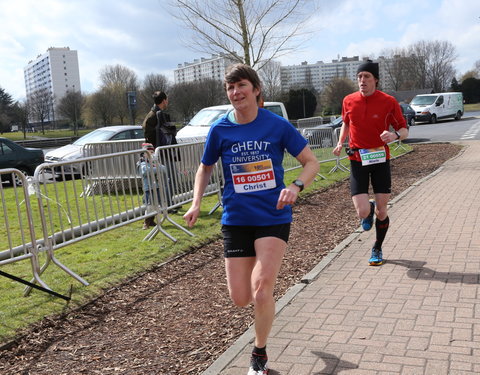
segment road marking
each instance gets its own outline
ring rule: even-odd
[[[480,131],[480,122],[477,122],[472,126],[464,133],[460,139],[463,140],[475,139],[475,138]]]

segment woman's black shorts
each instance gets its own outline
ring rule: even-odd
[[[290,232],[290,223],[267,226],[242,226],[222,225],[222,231],[224,239],[224,258],[235,257],[252,257],[256,256],[254,244],[256,239],[266,237],[275,237],[280,239],[287,243]]]
[[[351,194],[352,196],[360,194],[368,194],[370,179],[374,193],[391,193],[391,180],[390,161],[388,160],[383,163],[379,163],[366,166],[362,166],[362,163],[357,161],[351,160],[350,163],[351,168],[350,179]]]

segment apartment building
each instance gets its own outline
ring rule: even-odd
[[[46,119],[48,121],[54,120],[54,105],[69,91],[81,91],[79,69],[77,50],[72,50],[68,47],[59,48],[51,47],[43,54],[39,55],[33,60],[29,61],[28,65],[24,69],[24,74],[26,93],[26,97],[30,99],[40,94],[38,93],[47,94],[52,98],[51,109]]]
[[[323,90],[325,86],[335,78],[348,78],[356,83],[356,72],[359,65],[369,58],[367,57],[360,59],[359,56],[345,57],[333,60],[329,63],[324,63],[323,61],[319,61],[313,64],[309,64],[305,61],[298,65],[281,66],[281,81],[282,91],[286,91],[292,88],[313,88],[319,92]],[[375,61],[380,62],[380,79],[381,87],[388,90],[391,84],[386,78],[385,69],[385,58],[381,57]]]
[[[177,68],[174,71],[174,84],[201,81],[207,79],[211,79],[223,81],[226,68],[230,65],[237,62],[223,52],[219,54],[215,54],[208,58],[195,59],[193,62],[185,62],[182,64],[178,64]]]

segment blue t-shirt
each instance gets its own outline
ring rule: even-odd
[[[236,124],[229,120],[227,115],[215,122],[212,126],[207,137],[202,163],[208,166],[215,164],[221,156],[225,183],[223,198],[223,207],[222,224],[229,225],[243,225],[264,226],[288,223],[292,221],[292,213],[290,205],[278,211],[276,207],[280,192],[285,186],[283,182],[284,172],[282,165],[285,150],[295,157],[305,148],[307,142],[294,127],[285,119],[267,110],[259,108],[257,118],[249,124]]]

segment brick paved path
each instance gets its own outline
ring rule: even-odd
[[[389,213],[391,225],[384,244],[384,256],[386,263],[380,267],[370,267],[367,262],[376,231],[354,233],[340,245],[307,276],[311,283],[298,285],[277,304],[278,315],[275,320],[268,348],[271,375],[329,374],[333,375],[414,374],[439,375],[480,374],[480,307],[479,298],[480,242],[480,141],[471,141],[459,156],[449,161],[438,171],[420,182],[393,201]],[[204,374],[241,375],[247,373],[253,333],[251,328],[207,370]]]

